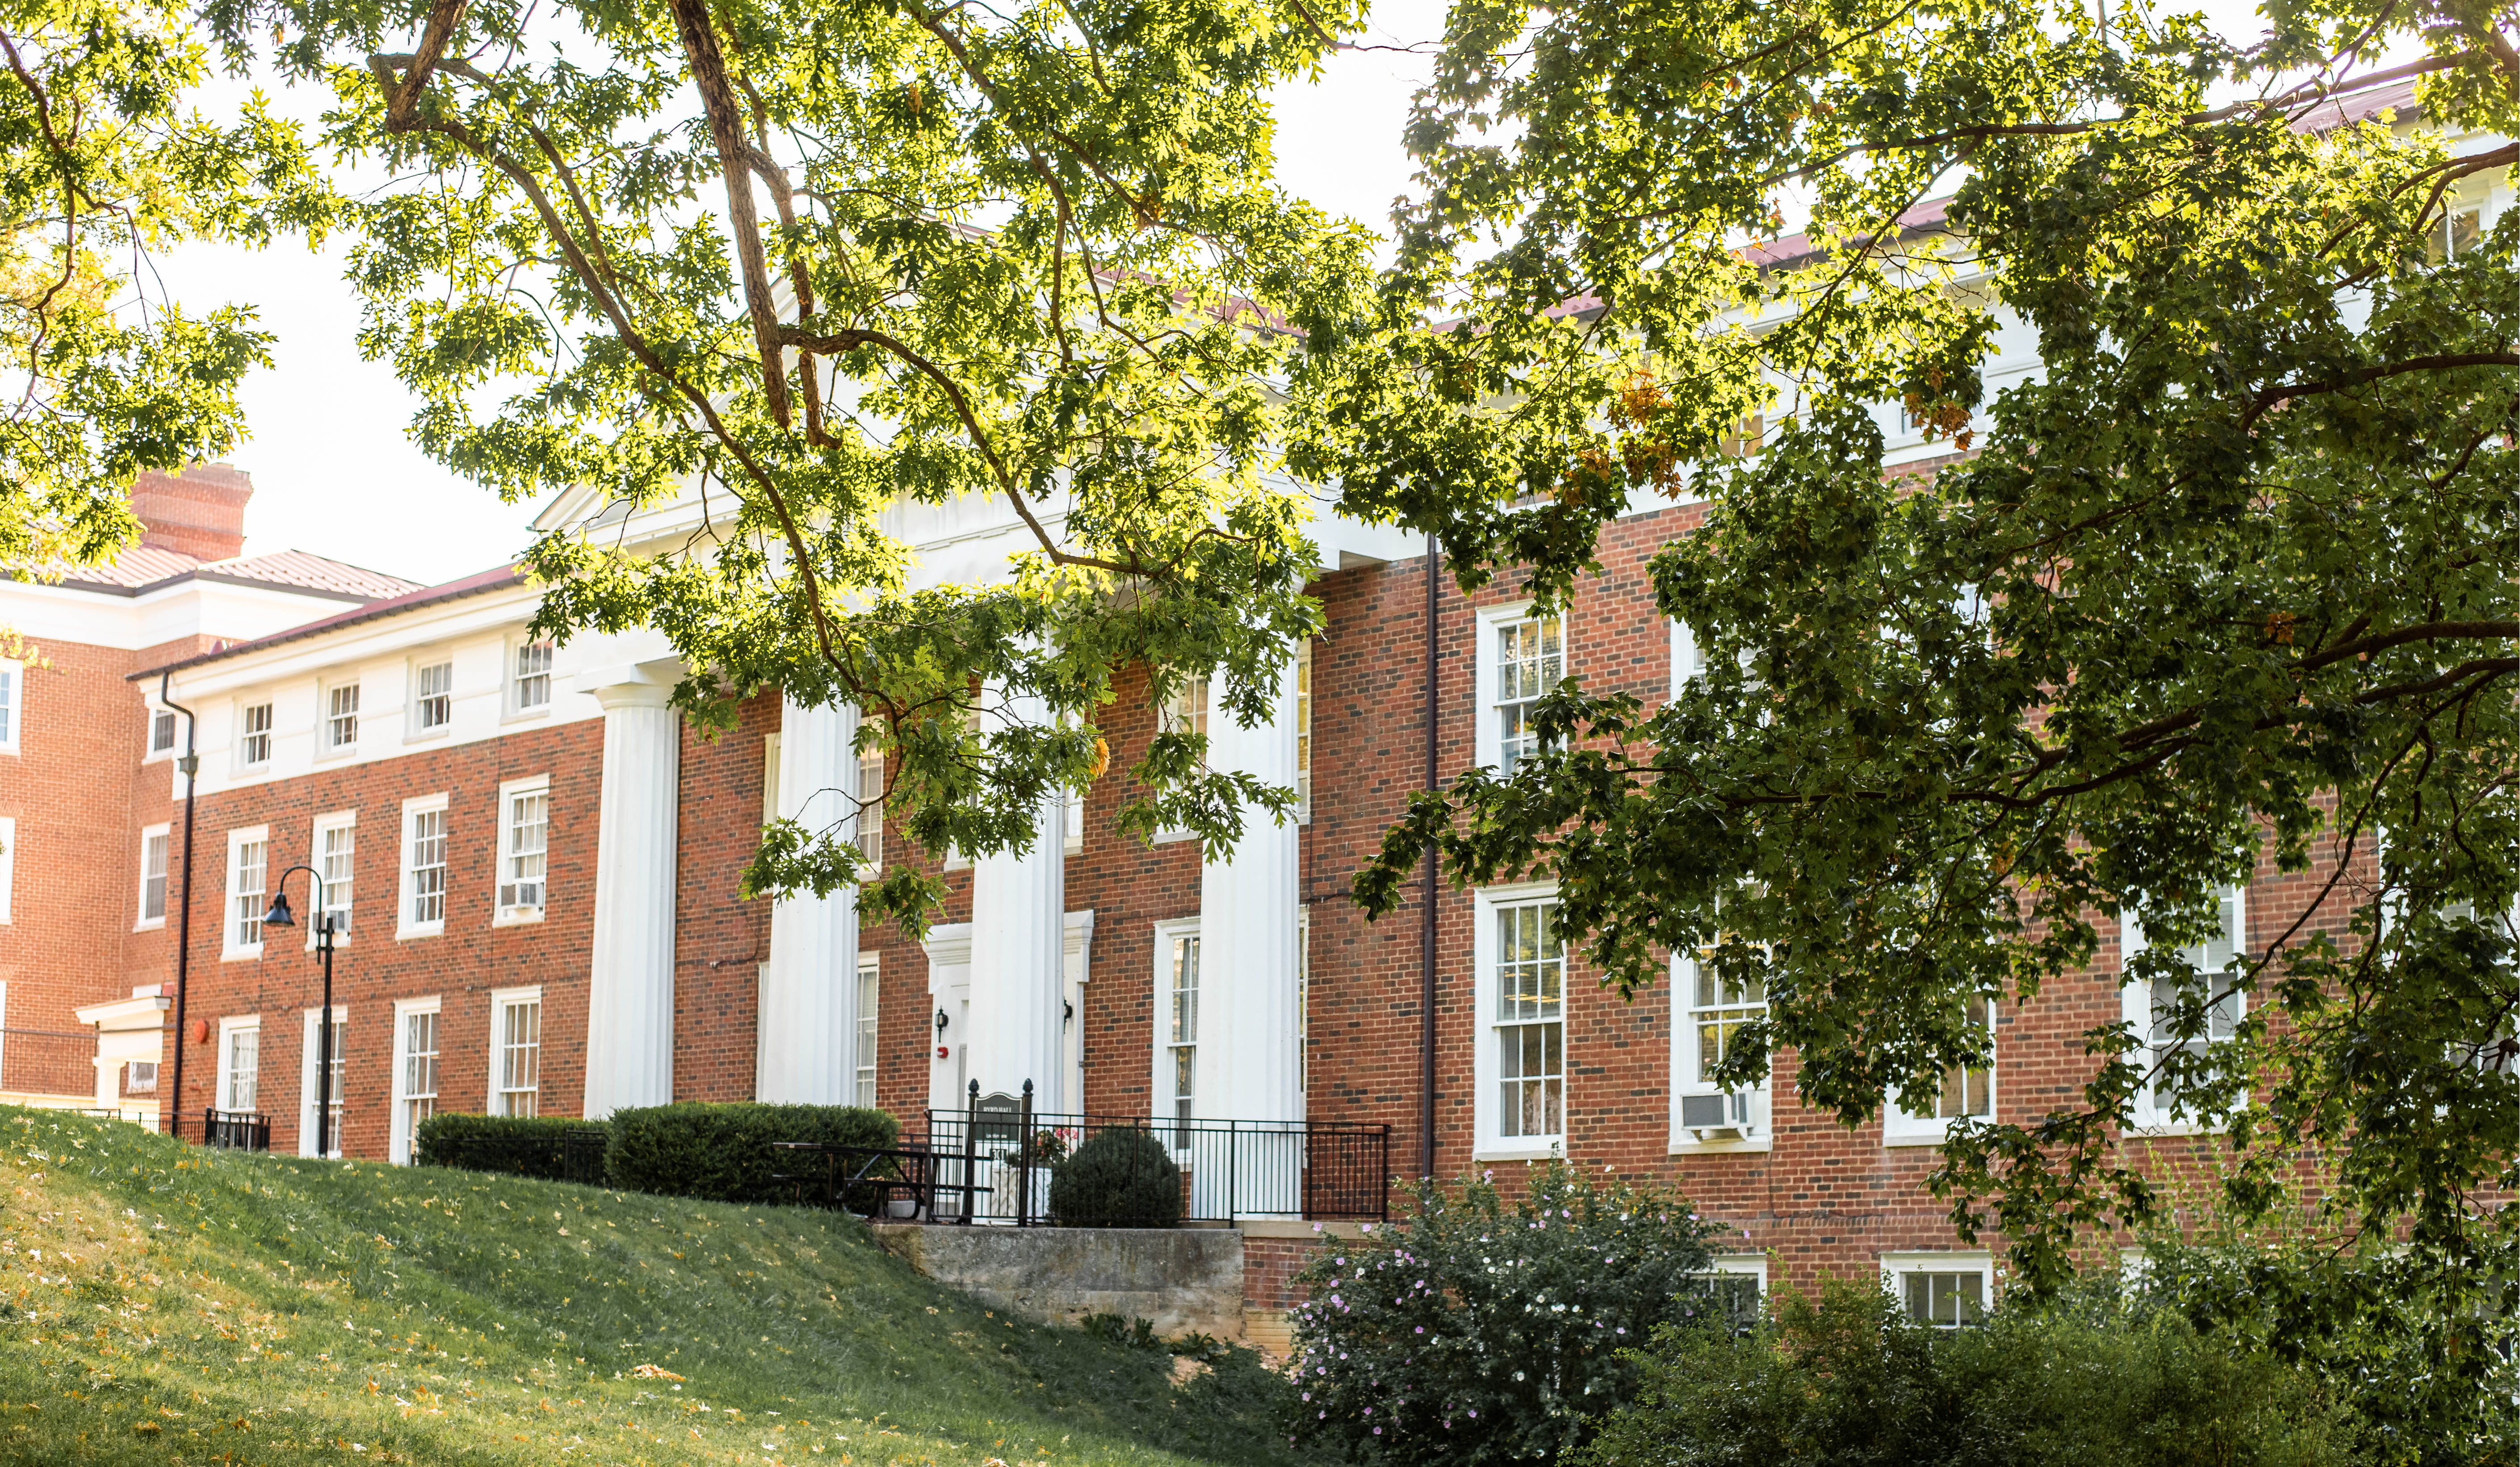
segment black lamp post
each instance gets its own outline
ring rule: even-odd
[[[286,876],[305,870],[313,884],[316,907],[313,916],[317,947],[323,970],[323,994],[319,1024],[318,1071],[319,1081],[316,1112],[317,1158],[328,1158],[331,1148],[330,1106],[334,1042],[333,988],[334,923],[324,901],[324,878],[313,867],[301,865],[284,869],[277,883],[273,903],[261,920],[263,927],[294,928],[297,924],[285,893]]]

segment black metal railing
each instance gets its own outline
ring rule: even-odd
[[[432,1138],[418,1159],[425,1164],[601,1185],[605,1179],[605,1157],[609,1132],[601,1126],[574,1127],[555,1134],[517,1135],[457,1135]]]
[[[270,1149],[270,1119],[267,1114],[210,1109],[204,1112],[203,1144],[210,1147],[266,1152]]]
[[[924,1215],[933,1222],[983,1222],[1032,1225],[1112,1221],[1112,1210],[1132,1210],[1113,1195],[1145,1187],[1153,1176],[1170,1174],[1180,1190],[1179,1222],[1224,1223],[1251,1218],[1383,1221],[1388,1215],[1390,1126],[1360,1122],[1177,1119],[1108,1114],[1033,1113],[1028,1095],[974,1099],[961,1110],[925,1112],[925,1134],[904,1141],[931,1158],[922,1170]],[[1070,1210],[1099,1216],[1061,1219],[1051,1200],[1058,1167],[1088,1139],[1108,1130],[1136,1133],[1154,1143],[1128,1153],[1144,1162],[1122,1162],[1116,1180],[1105,1168],[1093,1194],[1078,1200],[1068,1187]]]

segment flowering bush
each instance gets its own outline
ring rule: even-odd
[[[1452,1193],[1421,1185],[1404,1229],[1386,1226],[1323,1252],[1296,1279],[1310,1297],[1293,1311],[1294,1437],[1370,1459],[1456,1464],[1550,1461],[1587,1440],[1593,1418],[1625,1400],[1637,1366],[1619,1353],[1644,1345],[1656,1326],[1716,1327],[1724,1311],[1708,1281],[1705,1238],[1715,1231],[1675,1195],[1656,1186],[1595,1182],[1554,1162],[1533,1172],[1526,1194],[1509,1204],[1487,1177],[1464,1181]]]

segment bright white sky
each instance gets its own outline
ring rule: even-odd
[[[433,585],[498,563],[524,548],[532,508],[506,506],[428,461],[404,436],[415,403],[384,365],[362,361],[356,346],[357,305],[343,282],[338,246],[312,256],[301,244],[285,244],[262,253],[212,246],[193,246],[160,261],[160,272],[174,296],[196,312],[227,300],[256,304],[264,329],[276,333],[275,366],[248,378],[244,394],[252,435],[230,460],[252,474],[256,490],[248,513],[248,554],[299,549]],[[1294,190],[1330,211],[1384,228],[1392,200],[1410,188],[1410,163],[1398,143],[1411,95],[1427,67],[1421,57],[1395,50],[1360,49],[1333,58],[1319,84],[1288,87],[1279,97],[1281,177]],[[1444,0],[1376,0],[1366,46],[1428,44],[1441,35]],[[2210,0],[2202,7],[2228,34],[2257,31],[2250,0]]]

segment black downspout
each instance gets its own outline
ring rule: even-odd
[[[199,763],[196,742],[196,718],[193,710],[172,702],[169,696],[171,670],[161,673],[159,703],[184,714],[187,722],[186,750],[178,765],[186,779],[182,881],[182,903],[179,909],[174,1007],[174,1054],[171,1069],[171,1090],[161,1101],[161,1114],[167,1119],[167,1133],[180,1138],[180,1121],[183,1102],[183,1070],[187,1037],[185,1027],[190,947],[189,940],[195,837],[195,793]]]
[[[1437,992],[1437,859],[1431,843],[1425,852],[1421,911],[1421,1138],[1420,1177],[1430,1182],[1435,1177],[1437,1044],[1435,1007]],[[1439,642],[1437,626],[1439,558],[1436,539],[1431,533],[1426,537],[1424,780],[1429,792],[1438,788],[1438,671]]]

